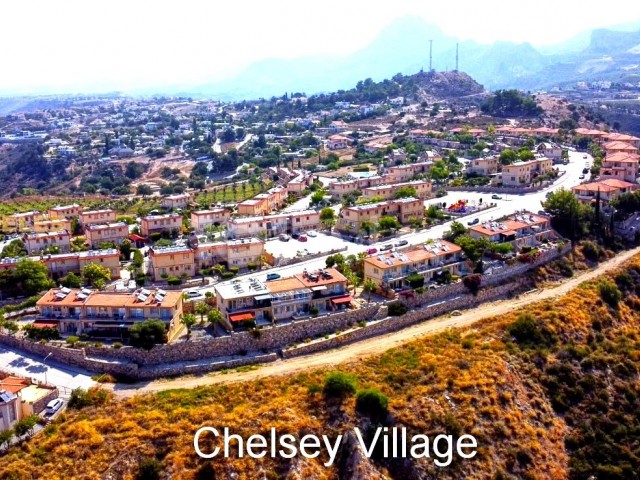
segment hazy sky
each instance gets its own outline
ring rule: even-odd
[[[486,43],[498,40],[527,41],[536,46],[558,43],[588,29],[614,25],[639,19],[640,13],[629,16],[629,1],[611,0],[594,8],[585,7],[585,2],[573,2],[540,0],[521,6],[519,2],[483,0],[446,2],[397,0],[391,2],[334,0],[307,1],[303,0],[261,1],[231,0],[210,2],[187,0],[174,1],[100,0],[3,1],[0,10],[0,92],[17,91],[30,92],[38,89],[100,91],[186,83],[229,77],[254,61],[274,57],[287,58],[320,53],[349,53],[365,46],[375,38],[378,32],[395,18],[406,15],[416,15],[436,24],[447,34]]]

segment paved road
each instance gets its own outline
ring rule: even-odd
[[[37,382],[47,381],[47,383],[58,386],[62,397],[68,397],[72,389],[80,387],[83,388],[89,388],[97,383],[90,378],[94,374],[85,370],[61,364],[50,359],[43,363],[43,357],[23,352],[18,353],[9,349],[10,347],[0,346],[0,369],[9,373],[20,376],[33,379]]]

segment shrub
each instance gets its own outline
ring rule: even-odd
[[[235,266],[233,266],[229,268],[229,271],[233,273],[234,275],[238,273],[239,271],[239,267]]]
[[[159,480],[162,467],[159,461],[155,459],[151,458],[143,461],[140,465],[137,473],[135,477],[136,480]]]
[[[481,275],[477,274],[467,275],[463,280],[463,283],[468,290],[475,296],[479,290],[481,283]]]
[[[408,310],[407,306],[400,302],[393,302],[388,305],[388,314],[391,316],[400,316],[405,314]]]
[[[66,343],[72,346],[73,346],[80,341],[79,337],[75,336],[70,336],[66,339]]]
[[[612,307],[617,308],[618,304],[622,298],[622,294],[616,285],[616,284],[607,280],[602,280],[598,286],[600,295],[603,301]]]
[[[220,277],[223,279],[229,279],[234,277],[235,275],[236,274],[230,271],[225,271],[220,274]]]
[[[328,374],[325,379],[323,391],[326,396],[330,397],[343,398],[355,394],[356,390],[356,378],[352,375],[337,371]]]
[[[172,276],[173,277],[169,277],[167,280],[168,285],[179,285],[182,283],[182,279],[178,277]]]
[[[413,274],[408,275],[406,279],[410,286],[415,289],[415,288],[422,287],[424,284],[424,280],[425,282],[424,276],[421,275],[417,273]]]
[[[257,264],[252,262],[251,262],[247,264],[247,266],[248,270],[253,271],[257,269]]]
[[[356,397],[356,410],[361,413],[369,416],[374,421],[382,420],[388,414],[388,397],[377,389],[366,389],[359,392]]]
[[[556,339],[555,335],[544,327],[540,327],[534,318],[526,312],[518,316],[517,320],[508,326],[507,330],[510,336],[514,338],[518,344],[522,346],[541,347],[549,347],[556,343]]]
[[[79,388],[72,390],[68,404],[70,408],[80,409],[89,406],[96,406],[105,404],[109,400],[110,396],[109,392],[99,387],[92,387],[87,390]]]
[[[312,316],[316,316],[320,313],[319,312],[318,308],[314,305],[312,306],[311,306],[309,311]]]
[[[119,342],[115,342],[114,344],[113,342],[112,348],[117,349],[118,349],[122,348],[123,344]]]
[[[592,241],[585,241],[582,245],[582,252],[584,256],[588,259],[592,261],[597,261],[600,257],[602,253],[602,250],[598,244]]]

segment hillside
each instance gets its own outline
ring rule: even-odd
[[[267,433],[270,427],[293,434],[314,433],[336,435],[357,426],[367,429],[372,420],[356,411],[353,396],[341,400],[324,396],[321,389],[328,370],[189,390],[174,390],[121,401],[96,399],[95,405],[68,412],[38,438],[0,458],[0,478],[133,478],[140,465],[159,462],[165,478],[374,479],[486,478],[559,479],[629,479],[640,469],[638,410],[640,406],[640,342],[638,335],[640,300],[640,257],[635,257],[621,272],[583,284],[560,299],[546,300],[463,331],[451,331],[424,339],[339,368],[356,377],[358,388],[377,387],[389,398],[389,414],[377,421],[389,426],[404,426],[412,433],[471,433],[479,440],[479,452],[472,460],[456,460],[446,468],[435,467],[432,459],[415,461],[368,459],[354,451],[352,444],[343,446],[336,465],[325,469],[322,457],[312,460],[217,460],[209,464],[198,459],[193,451],[193,434],[200,425],[228,426],[237,433]]]

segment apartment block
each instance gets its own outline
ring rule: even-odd
[[[170,232],[175,231],[182,232],[182,216],[177,213],[169,213],[171,214],[157,215],[152,215],[141,218],[141,235],[148,237],[151,233],[158,232]]]
[[[265,242],[257,238],[245,238],[247,239],[233,240],[223,242],[207,243],[199,244],[195,249],[194,253],[195,257],[196,273],[201,269],[211,267],[218,264],[224,264],[230,267],[244,268],[251,263],[259,264],[262,256],[264,255],[264,248]]]
[[[222,208],[214,208],[216,209],[195,211],[191,213],[191,226],[198,234],[204,231],[206,227],[213,226],[223,226],[231,219],[231,213],[229,210]]]
[[[133,293],[119,293],[79,289],[56,288],[48,291],[36,304],[38,311],[36,322],[44,321],[58,328],[61,333],[76,335],[83,333],[99,333],[117,337],[137,323],[151,319],[159,319],[165,323],[170,338],[179,326],[182,315],[182,291],[166,291],[158,289],[141,289]]]
[[[294,317],[308,316],[313,308],[317,309],[319,314],[336,311],[347,308],[353,298],[348,294],[346,278],[338,271],[332,268],[313,272],[306,272],[287,278],[270,281],[261,281],[255,278],[243,279],[220,283],[215,286],[218,307],[225,318],[225,322],[230,329],[246,321],[255,321],[258,325],[276,322]]]
[[[268,190],[267,192],[256,195],[252,198],[239,203],[237,207],[237,211],[239,215],[255,216],[262,215],[266,215],[282,207],[288,196],[286,187],[279,186]]]
[[[113,243],[117,245],[121,244],[123,240],[127,238],[129,234],[129,228],[127,224],[123,222],[117,222],[115,223],[90,225],[85,228],[85,234],[87,241],[92,248],[98,248],[101,243]]]
[[[77,204],[72,204],[70,205],[58,206],[49,208],[48,212],[49,218],[54,219],[65,218],[70,220],[74,217],[78,217],[82,211],[82,207]]]
[[[609,178],[596,182],[592,182],[576,186],[571,189],[578,200],[585,203],[591,203],[595,202],[598,194],[602,203],[607,203],[619,196],[623,194],[632,192],[638,189],[638,184],[628,182],[614,178]]]
[[[366,199],[379,198],[383,200],[393,199],[398,191],[405,188],[413,188],[416,193],[415,197],[423,200],[433,196],[433,187],[431,182],[420,180],[402,183],[379,185],[362,189],[362,197]]]
[[[161,204],[164,207],[169,209],[184,208],[186,207],[193,201],[194,197],[192,193],[183,193],[181,194],[170,195],[163,198]]]
[[[184,275],[191,277],[195,274],[195,260],[194,251],[190,248],[186,246],[174,246],[172,247],[151,247],[149,250],[149,261],[148,272],[151,276],[153,281],[159,281],[166,277],[180,277]]]
[[[409,181],[419,174],[424,174],[430,171],[433,166],[433,162],[428,161],[426,162],[414,163],[403,165],[392,166],[387,168],[384,175],[385,183],[390,183],[405,182]]]
[[[253,237],[262,235],[266,238],[273,238],[284,233],[286,234],[299,233],[319,228],[320,224],[320,213],[314,210],[305,210],[301,211],[265,216],[232,218],[227,225],[227,235],[231,238],[238,238]]]
[[[426,282],[435,281],[445,270],[454,275],[462,273],[464,266],[461,255],[462,249],[455,244],[442,240],[436,240],[407,251],[373,255],[364,259],[364,278],[373,280],[376,284],[384,288],[402,289],[410,286],[406,278],[411,275],[416,274],[423,276]]]
[[[43,250],[50,247],[58,247],[61,253],[65,253],[70,251],[70,244],[71,234],[67,231],[61,231],[57,232],[37,233],[24,234],[23,239],[27,252],[31,255],[40,253]]]
[[[504,186],[526,186],[531,184],[532,180],[541,175],[551,172],[553,169],[553,161],[548,158],[540,158],[527,161],[522,161],[516,162],[510,165],[506,165],[502,167],[502,182]]]
[[[17,213],[4,217],[3,225],[3,229],[8,232],[18,232],[26,230],[32,230],[36,222],[46,219],[44,215],[38,211],[28,211],[30,212]]]
[[[58,231],[65,231],[63,230],[71,231],[71,221],[68,219],[63,217],[63,218],[52,219],[48,219],[35,221],[33,227],[33,231],[37,233],[42,233]]]
[[[79,213],[79,222],[85,227],[89,225],[99,224],[112,223],[116,222],[116,211],[111,209],[104,209],[100,210],[83,211]]]
[[[368,222],[377,223],[381,217],[395,217],[401,224],[405,224],[414,219],[422,219],[424,216],[424,201],[414,198],[403,198],[399,199],[369,204],[357,205],[343,208],[339,215],[337,224],[337,228],[342,231],[356,233],[360,231],[362,223],[366,221]]]
[[[603,159],[600,173],[601,178],[612,178],[632,183],[637,183],[636,181],[640,175],[639,166],[640,155],[633,153],[619,152],[609,154]]]
[[[355,192],[355,191],[386,183],[391,183],[391,180],[378,175],[368,177],[334,182],[329,185],[329,192],[332,197],[337,198],[342,198],[342,196]]]
[[[499,158],[495,156],[490,157],[480,158],[471,160],[466,169],[466,173],[479,176],[489,176],[495,174],[497,171],[499,163]]]
[[[552,238],[556,236],[555,232],[551,227],[549,218],[545,216],[537,215],[527,212],[521,212],[503,221],[493,221],[473,226],[469,228],[469,235],[473,238],[483,238],[489,241],[497,243],[511,243],[518,248],[525,245],[534,246],[543,240]]]

